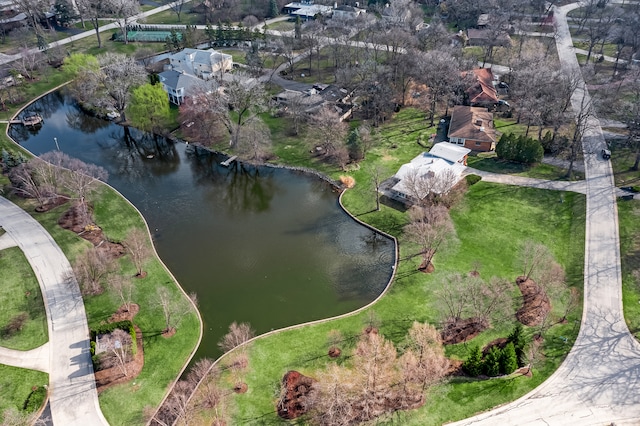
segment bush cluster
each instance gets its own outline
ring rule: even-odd
[[[517,325],[507,339],[508,343],[501,349],[497,346],[492,347],[484,356],[478,345],[471,347],[469,355],[463,364],[463,370],[469,375],[475,377],[482,374],[492,377],[511,374],[519,367],[524,366],[524,349],[525,343],[521,323]]]
[[[532,138],[526,137],[521,135],[519,136],[510,133],[502,135],[496,147],[496,153],[498,157],[505,160],[528,164],[536,163],[542,160],[544,152],[542,144],[538,141]]]

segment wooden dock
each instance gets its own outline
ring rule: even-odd
[[[220,163],[221,165],[225,167],[229,167],[231,163],[237,159],[237,156],[233,156]]]
[[[43,122],[43,121],[42,117],[38,114],[27,114],[29,115],[25,115],[22,119],[14,119],[7,121],[2,121],[3,123],[16,124],[21,124],[25,126],[34,126]]]

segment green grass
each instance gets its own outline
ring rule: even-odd
[[[482,263],[481,274],[486,278],[495,275],[513,281],[518,274],[516,253],[524,240],[533,239],[547,245],[567,271],[569,284],[581,289],[582,277],[585,199],[581,194],[566,194],[562,204],[558,192],[481,183],[472,186],[463,202],[452,213],[460,242],[457,246],[437,255],[435,273],[427,275],[416,272],[417,260],[404,260],[399,263],[398,277],[385,297],[370,309],[382,320],[380,332],[397,344],[401,343],[412,320],[436,322],[437,316],[433,293],[440,279],[449,272],[465,272],[471,270],[473,262],[477,260]],[[329,330],[338,328],[348,341],[342,349],[348,354],[356,337],[362,331],[367,313],[327,323],[279,333],[254,342],[250,349],[250,370],[244,379],[250,388],[246,394],[234,396],[233,404],[237,406],[234,423],[243,424],[259,421],[278,423],[274,411],[274,400],[282,375],[291,368],[311,376],[327,363],[325,339]],[[580,311],[572,312],[568,324],[554,326],[546,336],[544,349],[546,357],[531,379],[525,377],[485,381],[456,379],[437,388],[430,402],[421,409],[400,413],[401,423],[418,425],[435,424],[460,419],[518,397],[537,386],[561,363],[577,333],[576,320],[580,319]],[[362,219],[398,235],[406,219],[405,215],[384,205],[382,211],[365,213],[359,210],[369,210],[366,191],[357,192],[357,187],[344,195],[346,207]],[[473,343],[483,344],[496,337],[506,335],[513,325],[513,320],[505,319],[475,339]],[[448,355],[459,359],[466,356],[466,346],[447,347]],[[411,254],[402,243],[401,259]],[[569,337],[566,345],[558,336]],[[554,301],[557,310],[561,308],[559,301]]]
[[[162,264],[155,258],[146,263],[144,270],[148,272],[147,278],[135,282],[134,302],[141,306],[140,312],[133,321],[142,329],[145,355],[145,365],[140,375],[131,382],[108,389],[99,396],[102,410],[110,424],[117,425],[144,424],[143,411],[147,406],[155,407],[159,404],[169,385],[177,376],[197,342],[200,324],[196,314],[192,313],[185,317],[175,335],[167,339],[161,336],[161,332],[164,328],[164,319],[153,303],[157,286],[162,285],[167,287],[175,298],[184,297]],[[131,227],[143,227],[143,220],[131,205],[112,190],[104,186],[98,196],[94,196],[93,200],[95,220],[110,240],[119,241],[123,239]],[[49,232],[72,263],[78,254],[90,246],[88,242],[76,236],[73,232],[62,229],[57,224],[58,217],[69,207],[64,205],[45,213],[33,215]],[[99,296],[85,298],[85,306],[90,327],[98,324],[113,314],[120,304],[114,297],[106,293]],[[135,269],[127,257],[120,259],[121,273],[131,276],[135,274]],[[29,212],[33,212],[33,203],[12,199]]]
[[[640,270],[640,201],[635,200],[629,201],[620,200],[618,203],[618,212],[620,239],[622,286],[622,292],[624,313],[626,322],[631,332],[638,339],[640,339],[640,276],[634,277],[634,271],[637,275]]]
[[[144,19],[142,23],[151,24],[168,24],[191,25],[205,25],[204,16],[200,14],[190,13],[189,12],[194,3],[188,3],[184,4],[180,17],[180,21],[178,21],[178,16],[174,11],[170,9],[150,16]]]
[[[496,157],[494,152],[492,155],[473,155],[468,157],[468,166],[479,170],[496,173],[508,174],[528,177],[541,179],[556,180],[563,180],[567,179],[567,170],[559,167],[543,163],[538,163],[533,165],[529,165],[501,160]],[[578,179],[582,179],[583,175],[573,175]]]
[[[3,422],[3,414],[6,409],[14,408],[21,411],[34,386],[42,386],[48,384],[48,374],[37,371],[8,366],[0,364],[0,422]]]
[[[17,246],[0,251],[0,293],[0,305],[2,309],[0,313],[0,329],[5,327],[13,317],[21,313],[28,313],[28,319],[25,323],[23,329],[13,336],[5,338],[0,335],[0,346],[18,350],[27,350],[36,348],[47,342],[48,338],[46,314],[38,281],[22,251]]]
[[[633,186],[640,185],[640,171],[635,171],[631,169],[635,161],[635,152],[630,148],[616,144],[612,144],[611,149],[612,155],[611,159],[614,172],[615,185],[620,186]]]
[[[289,31],[291,31],[295,29],[295,22],[287,21],[279,21],[268,25],[268,30],[272,30],[284,32]]]

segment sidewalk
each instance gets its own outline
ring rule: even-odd
[[[6,350],[0,352],[0,356],[5,355],[8,362],[22,362],[39,370],[49,372],[49,392],[52,422],[57,426],[65,426],[108,425],[99,406],[90,352],[89,332],[85,310],[79,287],[67,258],[48,232],[34,219],[27,213],[5,198],[0,196],[0,224],[6,232],[4,239],[6,235],[18,245],[34,271],[42,292],[47,318],[49,343],[25,354],[19,354]],[[24,360],[15,359],[22,356]]]

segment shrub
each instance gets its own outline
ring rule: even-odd
[[[43,386],[39,386],[32,390],[25,401],[23,405],[23,410],[30,413],[34,412],[40,409],[44,402],[46,398],[47,392]]]
[[[483,366],[484,373],[488,376],[493,377],[500,375],[500,364],[501,352],[498,348],[494,346],[488,352],[484,359]]]
[[[470,174],[465,176],[465,180],[468,186],[471,186],[477,183],[478,182],[482,179],[482,177],[474,174]]]
[[[539,162],[543,158],[544,150],[540,142],[534,139],[522,136],[517,136],[510,133],[502,135],[496,147],[496,153],[498,157],[505,160],[528,164]]]
[[[518,367],[518,362],[513,342],[509,342],[501,352],[500,363],[500,369],[502,374],[510,374],[514,372]]]
[[[476,345],[470,348],[470,352],[469,355],[463,364],[463,370],[469,375],[475,377],[481,374],[483,369],[482,362],[482,355],[479,346]]]
[[[20,332],[29,318],[29,314],[25,312],[21,312],[11,318],[7,325],[0,330],[0,337],[5,338],[9,338]]]
[[[526,345],[525,339],[523,335],[523,328],[522,324],[518,322],[512,331],[507,338],[508,342],[513,343],[514,348],[518,365],[520,367],[524,366],[524,362],[525,358],[524,349]]]

